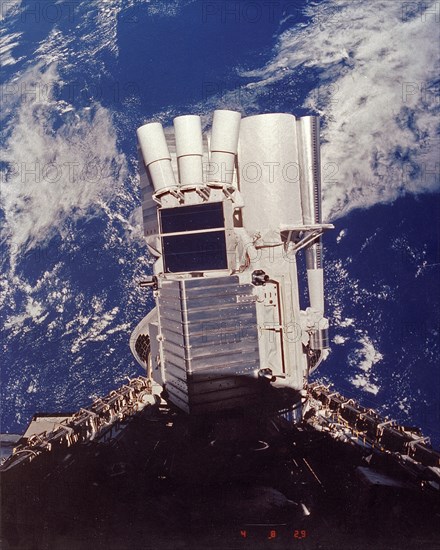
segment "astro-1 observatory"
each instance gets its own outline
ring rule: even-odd
[[[143,125],[137,131],[140,153],[140,180],[144,229],[148,248],[155,258],[152,277],[143,283],[152,287],[156,305],[135,329],[131,339],[131,349],[138,361],[149,369],[154,380],[165,388],[169,401],[181,410],[194,415],[250,406],[270,398],[274,410],[293,410],[297,419],[301,418],[301,403],[305,395],[308,376],[326,356],[328,345],[328,321],[325,317],[321,235],[332,225],[322,223],[320,169],[319,118],[312,116],[297,118],[290,114],[264,114],[242,118],[239,112],[218,109],[214,113],[211,131],[203,136],[200,117],[194,114],[174,118],[174,133],[165,134],[161,124],[156,122]],[[301,251],[305,256],[308,277],[300,280],[296,256]],[[309,306],[301,309],[299,296],[307,293]]]

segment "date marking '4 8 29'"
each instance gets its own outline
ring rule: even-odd
[[[289,538],[299,540],[307,538],[308,534],[306,530],[294,530]],[[268,540],[272,540],[277,538],[281,535],[275,529],[269,530],[271,531],[266,532],[265,536]],[[240,531],[240,536],[245,539],[248,538],[249,533],[245,528]],[[283,539],[285,536],[283,532]]]

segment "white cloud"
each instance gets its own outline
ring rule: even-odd
[[[336,239],[336,242],[339,244],[343,238],[347,235],[348,231],[347,229],[342,229],[339,233]]]
[[[13,21],[18,18],[18,14],[22,11],[21,0],[9,0],[0,3],[0,22],[2,25],[0,28],[0,67],[11,66],[23,59],[23,57],[15,58],[13,54],[14,49],[20,44],[20,39],[23,34],[22,32],[9,32],[13,25]],[[2,90],[1,95],[5,92]]]
[[[368,336],[364,335],[359,342],[362,347],[358,354],[357,359],[355,362],[356,367],[367,373],[369,372],[374,365],[383,359],[383,355],[378,351],[375,348],[372,342]]]
[[[12,53],[15,47],[19,46],[19,39],[23,33],[14,33],[6,34],[3,28],[0,31],[0,64],[2,67],[14,64],[21,59],[15,59]]]
[[[20,329],[26,319],[32,319],[36,323],[41,323],[46,317],[41,315],[44,311],[42,304],[38,302],[33,298],[29,296],[23,313],[16,315],[10,316],[4,323],[4,328],[9,329],[15,326]]]
[[[1,5],[0,12],[0,21],[5,21],[8,17],[12,17],[16,16],[16,15],[19,10],[22,3],[21,0],[8,0],[7,2],[3,2]]]
[[[53,82],[59,82],[57,67],[53,64],[46,69],[38,65],[29,69],[19,78],[10,83],[8,89],[15,92],[9,94],[4,115],[5,126],[2,135],[5,145],[1,160],[9,168],[1,176],[2,195],[0,204],[5,216],[5,221],[1,236],[9,245],[13,263],[14,255],[31,249],[37,245],[45,242],[58,232],[62,232],[65,219],[73,221],[85,215],[101,201],[115,195],[126,176],[126,159],[118,150],[115,131],[110,113],[98,104],[76,111],[64,101],[54,98],[52,92]],[[23,90],[30,92],[24,95]]]
[[[369,382],[366,378],[361,376],[362,375],[356,375],[351,381],[351,382],[354,386],[372,394],[377,395],[380,389],[379,386],[373,383]]]
[[[373,367],[383,359],[383,355],[377,350],[375,348],[373,343],[366,333],[358,340],[361,347],[351,354],[349,361],[350,366],[354,369],[358,369],[363,372],[357,373],[349,380],[356,387],[361,388],[365,391],[372,393],[376,395],[380,388],[375,382],[375,375]]]

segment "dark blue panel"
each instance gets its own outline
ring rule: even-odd
[[[222,202],[211,203],[173,208],[160,209],[161,229],[161,233],[167,233],[191,231],[220,228],[224,227],[223,211]]]
[[[227,263],[225,231],[215,231],[210,233],[180,235],[176,236],[167,236],[163,237],[163,246],[164,266],[165,272],[179,272],[202,271],[223,269],[227,269]]]

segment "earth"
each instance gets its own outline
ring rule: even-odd
[[[35,411],[74,411],[142,372],[127,347],[132,329],[152,306],[151,294],[137,285],[151,270],[152,262],[143,239],[137,176],[136,127],[153,120],[169,126],[177,114],[198,113],[208,128],[214,108],[238,109],[244,116],[266,112],[321,115],[323,198],[324,217],[336,227],[325,235],[326,313],[331,323],[331,354],[313,377],[406,425],[419,426],[437,447],[440,443],[440,373],[439,364],[440,302],[440,199],[439,150],[438,1],[419,2],[342,0],[303,1],[149,0],[16,0],[1,3],[0,59],[1,65],[1,260],[0,313],[2,321],[1,433],[21,433]]]

